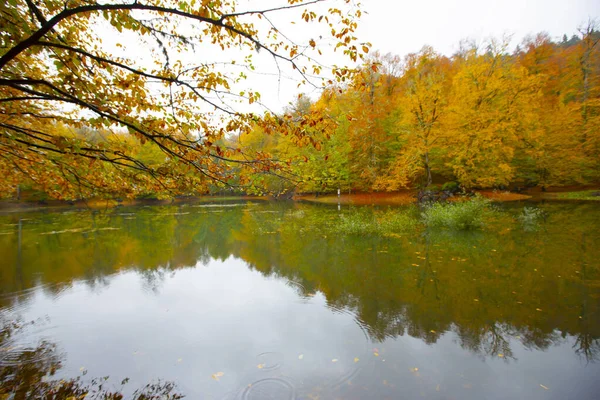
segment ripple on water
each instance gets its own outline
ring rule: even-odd
[[[267,378],[259,380],[249,385],[243,392],[241,398],[244,400],[263,400],[267,399],[288,400],[296,399],[296,389],[292,383],[282,378],[276,377],[271,378]]]
[[[11,367],[19,367],[32,364],[39,364],[51,360],[55,352],[55,345],[46,341],[40,341],[36,346],[19,344],[13,341],[9,340],[0,345],[0,368]]]
[[[257,355],[258,364],[262,370],[267,371],[273,371],[281,368],[283,357],[281,353],[275,352],[265,352]]]

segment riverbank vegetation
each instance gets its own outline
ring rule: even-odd
[[[89,6],[51,1],[41,8],[30,2],[15,0],[2,7],[5,30],[0,53],[0,175],[0,195],[17,199],[22,189],[32,190],[43,199],[124,198],[168,198],[211,193],[230,194],[270,194],[277,198],[291,198],[294,193],[392,192],[405,188],[429,188],[433,184],[466,191],[478,188],[515,188],[599,184],[600,178],[600,35],[597,22],[590,20],[573,35],[557,40],[543,33],[528,37],[513,51],[508,40],[491,40],[486,43],[463,42],[457,52],[449,57],[426,45],[417,53],[402,56],[370,52],[371,45],[354,36],[362,11],[348,0],[320,15],[312,9],[315,2],[290,1],[280,9],[240,12],[234,3],[219,3],[218,7],[164,4],[151,7],[141,3]],[[262,50],[289,67],[300,81],[322,88],[319,96],[301,95],[283,111],[239,112],[233,105],[258,106],[261,96],[253,89],[237,90],[255,68],[253,54]],[[337,67],[315,82],[323,67],[315,59],[322,51],[313,38],[302,44],[291,42],[274,27],[262,31],[259,18],[283,11],[295,12],[302,22],[325,32],[355,67]],[[92,34],[92,25],[120,34],[124,30],[138,39],[153,37],[147,45],[157,66],[146,69],[142,61],[119,56],[128,44],[119,43],[114,50],[103,45],[98,33]],[[193,66],[171,61],[169,54],[187,59],[195,44],[210,42],[233,58],[227,62]],[[199,29],[181,33],[179,23],[191,20],[199,22]],[[246,72],[232,72],[240,65]]]
[[[578,35],[556,41],[544,34],[528,37],[511,53],[506,41],[490,41],[483,45],[463,43],[460,51],[449,58],[426,46],[420,52],[402,57],[373,53],[350,84],[330,88],[314,104],[302,95],[292,109],[297,118],[312,112],[319,112],[335,123],[335,129],[323,131],[308,127],[319,140],[320,146],[293,146],[294,140],[284,136],[264,136],[260,128],[239,139],[244,147],[268,152],[279,159],[290,160],[291,170],[300,182],[289,182],[287,188],[310,192],[331,192],[336,190],[393,191],[404,188],[428,187],[437,182],[468,189],[477,188],[522,189],[526,187],[597,184],[600,177],[600,35],[591,21]],[[281,191],[280,182],[264,178],[260,184]]]

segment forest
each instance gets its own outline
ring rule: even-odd
[[[330,192],[335,190],[394,191],[404,188],[426,187],[434,183],[455,182],[466,188],[506,188],[512,185],[541,187],[598,183],[600,176],[600,33],[590,26],[578,36],[556,42],[544,33],[525,39],[512,54],[507,53],[508,43],[493,40],[483,46],[465,43],[457,54],[447,58],[426,45],[420,52],[402,58],[394,55],[373,54],[348,86],[330,88],[314,103],[302,95],[288,112],[299,120],[312,113],[324,116],[324,122],[316,127],[306,126],[317,143],[312,145],[305,138],[298,147],[294,136],[268,135],[258,128],[238,141],[243,145],[289,161],[290,184],[295,177],[301,192]],[[279,191],[283,181],[266,176],[256,179],[261,184]]]
[[[36,44],[48,52],[43,59],[33,50],[28,53],[18,47],[31,46],[28,40],[17,42],[25,33],[8,31],[4,47],[19,43],[2,56],[0,163],[0,192],[4,198],[17,198],[23,190],[41,194],[39,198],[74,200],[90,198],[170,198],[181,195],[226,194],[271,194],[277,196],[304,193],[397,191],[446,184],[465,189],[556,186],[597,184],[600,180],[600,33],[595,20],[581,26],[576,35],[556,40],[544,33],[525,38],[513,51],[509,39],[491,39],[484,43],[464,41],[454,55],[446,57],[427,45],[418,52],[404,56],[374,52],[369,43],[356,43],[354,19],[343,18],[341,10],[331,9],[325,19],[339,17],[342,31],[331,30],[333,39],[359,67],[332,69],[334,76],[318,94],[301,94],[281,112],[235,113],[205,97],[202,93],[237,95],[250,104],[261,102],[258,92],[233,93],[233,79],[212,70],[214,66],[196,67],[189,79],[199,79],[197,88],[182,78],[189,71],[178,65],[166,66],[153,74],[136,69],[126,60],[64,44],[60,36]],[[282,44],[262,44],[242,25],[220,26],[223,19],[239,17],[233,13],[201,21],[230,30],[232,38],[210,31],[215,42],[225,49],[236,46],[239,36],[276,54]],[[112,25],[144,34],[160,32],[161,26],[149,26],[126,13],[105,15]],[[313,39],[303,49],[288,44],[280,57],[295,68],[298,53],[317,49]],[[152,81],[165,84],[165,92],[157,99],[147,85]],[[216,111],[199,113],[194,103],[205,101]],[[323,15],[303,13],[302,21],[322,20]],[[71,28],[85,34],[87,24],[77,20]],[[173,37],[174,42],[184,46],[188,38]],[[53,61],[54,67],[37,65],[44,60]],[[311,69],[304,67],[300,76],[310,76]],[[315,63],[311,71],[317,76],[321,68]],[[84,38],[75,37],[74,43],[86,44]],[[53,74],[52,78],[40,79],[42,74]],[[53,30],[41,34],[54,36]]]

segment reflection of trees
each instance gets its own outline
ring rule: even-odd
[[[24,334],[31,323],[24,324],[14,321],[9,322],[0,319],[0,398],[17,400],[40,399],[46,400],[65,399],[116,400],[123,399],[122,391],[128,380],[123,380],[121,390],[117,391],[106,389],[108,377],[85,380],[81,377],[70,379],[59,379],[53,378],[61,367],[62,355],[56,351],[58,346],[47,341],[43,341],[34,346],[26,348],[12,347],[19,336]],[[177,393],[175,384],[171,382],[158,382],[150,383],[134,392],[131,398],[135,400],[172,400],[184,398]]]
[[[7,254],[8,263],[20,260],[19,277],[9,269],[0,270],[0,293],[16,292],[34,286],[39,272],[50,290],[58,290],[76,279],[88,279],[91,285],[99,285],[110,274],[123,268],[137,269],[150,290],[157,289],[170,271],[215,259],[224,260],[234,255],[265,275],[281,277],[293,282],[300,295],[309,296],[319,289],[325,296],[330,307],[352,311],[374,341],[407,334],[434,344],[446,331],[454,331],[463,347],[479,354],[512,357],[510,343],[516,339],[529,348],[544,349],[561,342],[568,335],[576,338],[575,352],[590,361],[597,360],[600,323],[594,316],[600,314],[600,300],[596,286],[600,272],[593,262],[600,258],[600,248],[594,226],[600,226],[600,214],[586,206],[577,207],[553,206],[544,230],[535,234],[524,232],[509,214],[499,220],[494,233],[423,230],[421,236],[375,237],[342,236],[334,231],[340,217],[337,208],[278,203],[251,207],[207,208],[190,206],[141,208],[132,213],[120,210],[108,215],[95,215],[93,224],[80,214],[60,216],[37,225],[38,229],[64,230],[82,228],[84,231],[57,235],[40,235],[23,222],[20,253],[15,252],[16,238],[0,237],[0,253]]]
[[[582,332],[576,335],[576,342],[573,347],[576,354],[584,359],[589,362],[593,362],[600,361],[600,340],[587,332]]]
[[[593,224],[585,211],[559,208],[552,212],[547,229],[534,235],[523,231],[508,214],[497,222],[498,233],[480,232],[424,231],[422,237],[407,236],[395,238],[338,236],[328,228],[336,215],[336,209],[305,209],[303,222],[293,216],[300,212],[276,214],[277,218],[262,219],[258,216],[245,218],[243,236],[246,246],[241,258],[266,275],[275,274],[297,281],[310,292],[317,288],[325,294],[330,305],[351,310],[375,341],[407,334],[433,344],[445,331],[455,331],[462,346],[478,354],[513,358],[511,343],[518,340],[527,348],[545,349],[563,342],[561,336],[574,336],[581,347],[577,352],[592,361],[600,333],[600,321],[592,320],[584,326],[575,310],[586,307],[586,315],[597,315],[600,310],[600,302],[595,289],[586,282],[585,276],[599,277],[599,269],[589,270],[589,261],[600,257],[600,247],[588,246],[584,252],[573,244],[572,230],[594,232]],[[581,256],[587,260],[588,268],[572,265]],[[552,226],[552,218],[556,218],[561,222]],[[596,211],[593,218],[600,216]]]
[[[456,332],[462,347],[468,349],[474,353],[481,354],[504,357],[506,359],[514,359],[513,353],[510,347],[510,338],[517,336],[510,326],[502,326],[496,323],[491,324],[478,327],[457,327]]]

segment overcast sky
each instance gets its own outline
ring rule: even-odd
[[[361,20],[357,35],[360,42],[371,42],[373,51],[378,50],[384,54],[389,52],[401,56],[418,51],[425,45],[429,45],[442,54],[450,56],[458,50],[462,39],[474,40],[480,43],[490,38],[500,38],[510,34],[512,49],[528,35],[546,31],[553,39],[560,39],[564,33],[570,36],[577,33],[577,28],[592,18],[600,22],[600,0],[433,0],[407,1],[385,0],[363,0],[362,8],[366,13]],[[275,110],[281,110],[285,105],[294,100],[299,91],[307,92],[315,100],[319,91],[311,91],[310,87],[296,88],[296,83],[284,80],[279,84],[268,83],[257,77],[253,77],[254,82],[258,84],[264,103]],[[310,31],[298,31],[297,26],[277,26],[294,36],[311,35]],[[276,72],[268,56],[259,65],[272,72]],[[347,60],[326,57],[326,62],[347,62]]]
[[[490,38],[501,38],[506,35],[511,35],[513,48],[526,36],[544,31],[555,39],[560,39],[564,33],[570,36],[577,33],[577,27],[587,22],[590,18],[600,22],[600,0],[410,0],[362,0],[363,15],[357,32],[358,42],[371,42],[373,51],[378,50],[384,54],[389,52],[401,56],[418,51],[425,45],[430,45],[438,52],[450,56],[458,50],[462,39],[474,40],[480,43]],[[262,104],[279,113],[302,92],[308,94],[315,100],[321,91],[310,86],[296,87],[302,78],[285,63],[280,63],[279,69],[268,52],[254,53],[255,71],[247,71],[249,80],[231,89],[235,93],[252,89],[261,93]],[[302,22],[294,24],[290,21],[299,21],[302,10],[294,9],[272,14],[272,19],[279,30],[295,42],[307,46],[310,39],[315,39],[324,53],[318,60],[325,65],[346,64],[351,62],[339,52],[333,53],[328,28],[317,24],[308,26]],[[157,57],[148,52],[148,47],[112,29],[112,34],[102,34],[105,45],[114,53],[140,62],[149,57]],[[184,63],[227,61],[247,55],[234,48],[223,52],[218,46],[203,42],[198,51],[180,56]],[[238,11],[266,8],[287,4],[287,0],[239,0]],[[308,8],[322,15],[330,7],[341,7],[342,0],[328,0]],[[260,113],[265,110],[257,103],[251,106],[246,103],[231,105],[236,111],[251,111]],[[111,28],[97,26],[98,31],[109,32]],[[116,42],[127,43],[123,48],[114,47]],[[240,73],[234,67],[225,71]],[[219,98],[210,98],[218,104]],[[318,88],[321,82],[316,80]]]
[[[461,39],[470,38],[481,40],[491,36],[500,37],[504,34],[512,34],[515,45],[527,35],[545,31],[553,37],[561,37],[565,33],[570,36],[575,33],[578,26],[591,18],[599,19],[600,13],[600,0],[422,0],[418,1],[364,0],[363,6],[368,15],[364,16],[360,28],[360,38],[372,43],[374,49],[378,49],[384,53],[390,52],[401,55],[417,51],[424,45],[430,45],[436,50],[448,56],[455,52]]]

